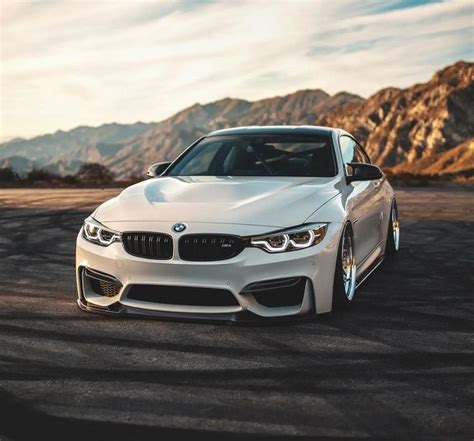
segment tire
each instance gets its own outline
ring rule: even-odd
[[[333,290],[333,308],[339,308],[348,306],[355,299],[356,275],[356,265],[354,251],[353,231],[350,223],[346,223],[343,230],[340,241],[339,246],[335,271]]]
[[[385,254],[389,256],[393,256],[397,253],[399,249],[400,239],[400,227],[398,214],[398,210],[396,200],[393,200],[392,205],[390,212],[390,218],[388,228],[386,244],[385,250]]]

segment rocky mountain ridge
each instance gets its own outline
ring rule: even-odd
[[[427,173],[434,174],[453,173],[474,174],[472,159],[472,139],[474,135],[474,64],[460,61],[435,73],[429,81],[403,89],[389,87],[379,91],[367,99],[343,91],[332,96],[319,89],[298,91],[294,93],[253,102],[232,98],[227,98],[208,104],[196,104],[159,123],[107,124],[96,128],[84,127],[26,140],[14,140],[0,145],[0,166],[10,164],[22,172],[34,166],[46,167],[53,171],[64,174],[78,168],[81,162],[99,162],[109,167],[120,178],[142,174],[149,164],[164,160],[172,160],[187,146],[197,138],[210,131],[227,127],[251,125],[324,125],[343,128],[358,137],[375,163],[394,172]]]

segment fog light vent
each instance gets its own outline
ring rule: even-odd
[[[112,276],[86,267],[83,271],[83,277],[88,283],[93,292],[97,295],[108,297],[112,297],[117,296],[122,288],[122,284],[116,279]]]
[[[241,294],[246,295],[253,295],[256,301],[263,306],[268,307],[284,307],[300,305],[303,301],[307,278],[301,277],[295,277],[293,278],[289,278],[270,280],[253,283],[247,286],[242,290]]]
[[[111,297],[113,297],[119,294],[121,287],[120,285],[115,284],[100,280],[102,281],[99,281],[100,294],[104,296]]]

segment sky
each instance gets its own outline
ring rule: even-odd
[[[70,129],[79,125],[99,125],[110,122],[159,121],[197,102],[206,103],[230,96],[251,100],[290,93],[297,90],[320,88],[332,94],[344,90],[366,97],[386,86],[404,87],[428,80],[434,71],[461,59],[474,61],[474,0],[363,0],[322,0],[300,1],[296,0],[162,1],[121,0],[81,1],[76,0],[34,1],[0,0],[1,37],[0,68],[0,141],[17,136],[29,138],[41,134]]]

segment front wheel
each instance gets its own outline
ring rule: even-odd
[[[352,302],[355,296],[356,282],[356,266],[354,250],[353,230],[349,222],[344,227],[339,246],[335,273],[333,293],[333,307],[338,307],[345,306]]]
[[[386,246],[386,254],[392,256],[396,254],[399,249],[400,239],[400,226],[398,212],[397,204],[395,200],[393,200],[390,215],[389,227],[388,228]]]

